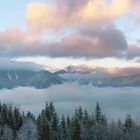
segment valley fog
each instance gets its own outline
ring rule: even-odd
[[[135,88],[135,87],[116,88],[110,87],[102,88],[98,88],[94,87],[91,85],[82,86],[77,83],[66,83],[62,85],[51,86],[50,88],[46,89],[38,89],[26,87],[20,87],[10,90],[6,89],[0,90],[0,99],[3,104],[3,102],[10,105],[19,107],[22,110],[27,111],[25,112],[30,111],[36,115],[38,115],[45,104],[46,100],[48,101],[52,101],[55,105],[56,109],[59,113],[59,115],[63,114],[67,115],[67,114],[71,115],[74,111],[75,107],[82,106],[82,107],[87,109],[88,111],[92,113],[94,109],[97,102],[97,101],[100,103],[102,110],[106,115],[109,119],[113,119],[124,118],[128,112],[129,113],[136,119],[139,118],[140,114],[140,101],[139,103],[140,95],[140,87]]]

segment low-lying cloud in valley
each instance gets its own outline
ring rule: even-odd
[[[11,59],[11,60],[7,58],[0,58],[0,70],[28,70],[35,71],[39,71],[43,69],[43,66],[35,63],[33,62],[19,62],[15,60]]]
[[[1,103],[2,102],[4,102],[14,106],[17,106],[23,110],[27,111],[29,110],[35,114],[37,115],[45,104],[46,100],[48,101],[52,101],[56,107],[57,111],[61,114],[70,114],[70,116],[73,112],[75,107],[82,106],[83,108],[87,108],[92,113],[94,109],[97,101],[100,103],[103,110],[108,117],[112,119],[113,117],[116,121],[119,117],[125,117],[126,113],[131,113],[134,117],[140,115],[140,110],[139,108],[140,104],[139,100],[140,96],[139,92],[140,88],[127,87],[125,88],[111,88],[113,87],[99,88],[93,87],[92,85],[84,86],[82,86],[77,83],[64,83],[66,84],[53,86],[47,89],[42,89],[40,90],[32,88],[26,88],[20,87],[10,90],[6,89],[0,90]]]

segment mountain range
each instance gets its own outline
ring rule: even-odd
[[[104,69],[99,68],[97,69],[84,69],[70,66],[66,68],[55,72],[53,73],[46,70],[42,70],[37,72],[36,71],[28,70],[0,70],[0,89],[7,88],[5,89],[10,89],[21,86],[22,87],[33,87],[38,89],[42,89],[47,88],[53,85],[64,84],[62,83],[69,82],[77,82],[82,85],[86,85],[90,84],[96,87],[109,87],[107,86],[116,87],[135,87],[140,86],[140,74],[117,75],[110,74]]]
[[[55,73],[66,80],[71,82],[75,81],[79,82],[79,84],[85,85],[92,84],[93,86],[100,87],[109,87],[107,86],[116,87],[133,87],[140,86],[140,75],[139,70],[136,71],[134,75],[132,72],[133,72],[133,69],[125,70],[127,69],[120,69],[117,71],[113,71],[113,69],[101,68],[103,67],[92,68],[81,66],[83,67],[73,66],[69,66],[65,68],[56,72]]]
[[[44,70],[37,72],[29,70],[0,70],[0,89],[5,88],[9,89],[14,88],[19,86],[26,87],[34,87],[40,89],[47,88],[52,85],[61,84],[64,82],[64,79],[55,74],[48,71]]]

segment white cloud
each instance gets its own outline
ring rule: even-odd
[[[33,62],[17,62],[17,61],[13,59],[5,58],[0,57],[0,70],[14,70],[12,69],[17,70],[28,70],[39,71],[43,69],[43,66],[35,63]]]

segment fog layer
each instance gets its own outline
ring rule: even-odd
[[[126,87],[128,88],[111,88],[113,87],[99,88],[93,87],[92,85],[84,86],[82,86],[77,83],[65,83],[67,84],[53,86],[47,89],[40,90],[32,88],[26,88],[20,87],[10,90],[6,89],[0,90],[0,99],[1,101],[20,108],[25,111],[30,111],[37,115],[40,112],[46,101],[52,101],[56,107],[57,111],[61,114],[69,114],[73,113],[75,107],[80,106],[84,107],[82,108],[87,108],[92,113],[94,109],[97,101],[99,102],[101,106],[103,111],[108,117],[112,119],[112,118],[116,119],[120,117],[124,118],[126,113],[131,113],[133,117],[138,118],[140,114],[140,107],[139,109],[140,103],[140,88]]]

